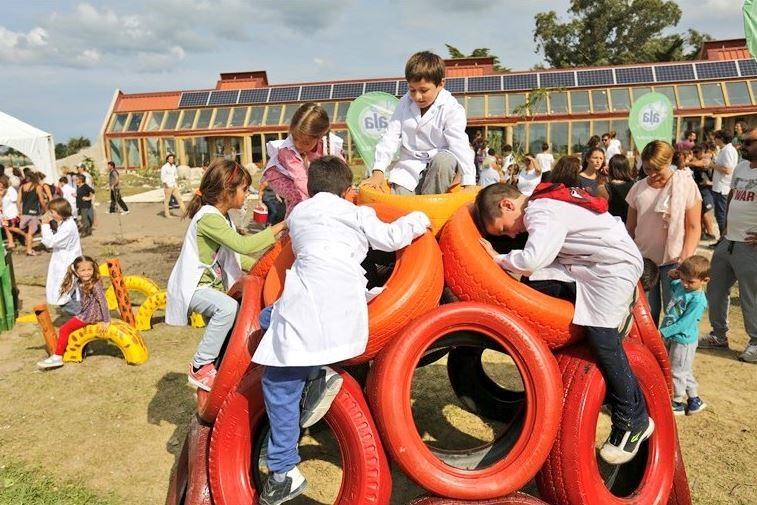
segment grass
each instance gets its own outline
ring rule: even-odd
[[[27,505],[56,505],[60,504],[73,505],[109,505],[117,503],[112,498],[100,496],[77,483],[65,482],[58,482],[39,470],[27,468],[15,462],[0,465],[0,504]]]

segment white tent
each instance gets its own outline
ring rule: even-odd
[[[32,161],[36,170],[45,174],[47,183],[57,180],[57,170],[55,164],[55,158],[54,143],[52,135],[34,127],[0,111],[0,144],[9,147],[21,152]]]

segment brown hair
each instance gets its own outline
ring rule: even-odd
[[[330,154],[330,140],[329,136],[330,126],[330,121],[327,113],[319,104],[308,102],[301,105],[294,114],[291,120],[289,130],[290,134],[295,135],[303,135],[320,138],[326,135],[327,145],[325,154]]]
[[[59,292],[60,295],[70,292],[74,286],[74,278],[78,281],[79,286],[82,296],[89,296],[91,295],[95,285],[100,279],[99,267],[96,261],[89,256],[82,255],[76,258],[72,263],[67,270],[61,285]],[[85,283],[80,280],[76,272],[77,267],[83,262],[88,262],[92,264],[93,268],[93,275],[91,279]]]
[[[203,205],[211,205],[215,206],[233,194],[239,186],[250,186],[252,180],[248,171],[234,160],[228,160],[221,158],[215,158],[203,175],[198,189],[189,203],[184,217],[193,218]]]
[[[69,202],[63,198],[54,198],[49,202],[48,207],[49,210],[54,211],[60,215],[64,220],[72,216],[72,210],[71,206]]]
[[[588,161],[591,156],[596,152],[602,153],[603,157],[606,158],[606,155],[604,149],[595,146],[587,150],[584,155],[582,165],[582,170],[586,170],[588,167]]]
[[[705,257],[701,255],[693,255],[682,262],[678,268],[680,274],[688,278],[695,278],[703,280],[710,276],[710,261]]]
[[[551,175],[549,181],[553,183],[561,183],[568,187],[576,187],[580,186],[578,177],[581,170],[581,163],[578,157],[574,156],[562,156],[557,162],[551,172]]]
[[[326,155],[315,160],[309,165],[308,174],[307,189],[310,197],[322,192],[330,193],[341,197],[351,187],[353,179],[352,172],[344,160],[336,156]]]
[[[413,54],[408,60],[405,67],[405,77],[408,82],[413,82],[422,80],[426,80],[432,82],[437,86],[441,84],[445,76],[445,67],[444,62],[441,57],[429,51],[423,51]]]
[[[501,215],[501,210],[498,203],[505,198],[516,199],[523,195],[513,184],[497,183],[488,186],[479,191],[476,197],[473,209],[473,219],[480,231],[485,231],[486,225],[492,222]]]
[[[673,159],[674,149],[669,143],[659,140],[654,140],[646,145],[641,153],[642,164],[647,164],[656,170],[660,170],[665,167],[670,165]]]

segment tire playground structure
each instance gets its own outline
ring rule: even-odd
[[[691,497],[670,403],[670,369],[659,332],[650,321],[647,300],[641,295],[633,308],[634,322],[623,344],[657,428],[632,462],[618,466],[606,465],[599,457],[606,385],[579,328],[571,324],[573,305],[537,292],[511,278],[486,257],[465,201],[459,204],[437,236],[431,230],[389,260],[389,265],[376,263],[386,290],[369,303],[369,342],[364,355],[336,365],[345,382],[324,420],[302,433],[306,437],[332,440],[329,456],[301,448],[304,460],[325,458],[342,470],[331,497],[316,502],[349,505],[404,503],[411,505],[477,504],[486,505],[580,504],[691,505]],[[286,270],[295,258],[286,238],[269,250],[248,276],[239,281],[228,293],[240,302],[240,310],[219,363],[217,380],[211,392],[198,394],[197,412],[191,422],[188,437],[168,485],[167,505],[255,503],[265,477],[265,453],[269,428],[261,388],[262,367],[249,362],[262,336],[257,318],[261,309],[279,298]],[[492,427],[491,438],[463,447],[442,433],[429,435],[422,426],[428,411],[446,409],[436,395],[445,378],[458,409]],[[390,462],[429,494],[404,502],[393,500]],[[371,204],[386,222],[414,209],[410,203],[399,209],[384,202]],[[446,371],[427,388],[417,388],[417,377],[441,366]],[[517,375],[517,384],[502,380],[492,367],[507,367]],[[486,353],[498,353],[505,361],[485,362]],[[313,498],[291,502],[316,503]]]

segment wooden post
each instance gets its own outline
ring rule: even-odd
[[[106,261],[111,279],[111,283],[114,289],[119,310],[122,320],[131,326],[136,328],[136,323],[129,298],[128,292],[124,283],[119,259],[114,258]]]
[[[35,305],[34,309],[33,309],[44,338],[47,351],[50,356],[55,352],[55,350],[57,343],[57,337],[48,308],[46,304]]]

